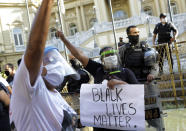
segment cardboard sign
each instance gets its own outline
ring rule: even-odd
[[[81,88],[80,95],[80,119],[83,126],[97,127],[104,128],[112,129],[125,130],[130,130],[143,131],[145,130],[144,97],[144,85],[121,85],[115,86],[115,90],[110,90],[107,86],[106,84],[83,84]]]

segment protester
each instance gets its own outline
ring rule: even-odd
[[[12,94],[12,90],[10,86],[6,80],[7,79],[4,79],[0,74],[0,81],[8,90],[10,94]]]
[[[158,102],[153,105],[155,107],[149,107],[152,108],[158,108],[160,111],[161,113],[161,102],[159,96],[160,96],[159,91],[155,83],[154,79],[157,77],[158,73],[158,63],[157,65],[158,53],[153,49],[148,47],[148,44],[144,41],[139,42],[139,30],[136,26],[132,25],[132,26],[127,27],[126,32],[128,36],[129,41],[130,42],[126,44],[119,49],[121,58],[122,64],[123,67],[131,69],[134,73],[136,77],[140,83],[145,84],[145,97],[156,97],[156,101]],[[155,127],[158,131],[162,131],[164,128],[163,121],[164,120],[161,118],[156,119],[148,120],[149,125]],[[148,104],[146,107],[145,105],[145,109],[147,109],[149,108]]]
[[[6,79],[10,86],[14,85],[13,84],[13,81],[15,73],[14,65],[10,63],[9,63],[5,65],[5,73],[7,77],[7,79]]]
[[[158,44],[163,44],[168,43],[168,45],[171,61],[172,67],[173,69],[173,63],[171,47],[172,42],[174,42],[176,38],[176,37],[178,34],[178,32],[175,26],[171,23],[167,22],[167,18],[166,14],[162,13],[160,15],[160,20],[161,22],[156,25],[153,32],[154,33],[153,38],[153,45],[155,45],[156,36],[158,35]],[[167,55],[166,50],[166,45],[161,45],[157,47],[157,51],[159,52],[160,56],[159,65],[160,69],[159,71],[161,75],[163,72],[164,55],[164,54]],[[172,35],[171,36],[171,31],[174,34]]]
[[[82,63],[84,67],[94,78],[94,83],[95,83],[99,84],[103,82],[104,79],[108,80],[108,84],[107,84],[109,88],[113,89],[115,85],[121,84],[125,84],[129,83],[130,84],[134,84],[138,83],[134,75],[130,70],[125,68],[121,68],[119,64],[119,60],[117,55],[117,51],[115,50],[111,47],[106,47],[101,49],[100,53],[100,57],[102,64],[96,62],[90,59],[72,45],[65,37],[62,32],[57,32],[57,33],[60,38],[64,43],[70,51],[72,54],[74,56]],[[110,131],[109,129],[98,128],[94,128],[94,131],[105,131],[109,130]],[[111,130],[114,131],[116,130]]]
[[[66,102],[55,88],[61,84],[65,75],[67,68],[65,62],[67,63],[55,47],[49,47],[45,48],[46,41],[47,39],[50,20],[52,6],[54,1],[52,0],[43,0],[40,8],[33,24],[29,38],[27,47],[26,51],[22,57],[22,60],[14,78],[13,91],[10,104],[10,121],[11,125],[15,125],[15,129],[19,131],[65,131],[69,130],[70,131],[75,130],[75,123],[74,118],[76,118],[76,113],[72,109]]]
[[[120,47],[124,45],[126,43],[123,42],[123,38],[121,37],[119,37],[118,47]]]
[[[9,110],[10,98],[10,94],[8,90],[2,82],[0,82],[0,131],[11,131],[10,127],[9,116]]]

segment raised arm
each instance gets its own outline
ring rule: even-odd
[[[58,31],[57,34],[57,36],[61,37],[60,38],[64,43],[68,49],[69,49],[73,56],[77,58],[83,65],[85,68],[87,65],[89,60],[90,59],[86,56],[75,47],[67,40],[62,32]]]
[[[28,43],[24,58],[25,64],[29,72],[30,80],[31,85],[34,85],[35,82],[39,72],[42,61],[43,54],[48,33],[49,24],[50,20],[51,10],[53,3],[54,0],[43,0],[37,15],[34,22],[32,26],[31,32],[30,34]]]

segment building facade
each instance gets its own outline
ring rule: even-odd
[[[110,9],[109,4],[109,0],[64,0],[65,14],[60,13],[62,17],[62,27],[65,34],[71,42],[85,52],[89,57],[93,57],[97,55],[99,50],[98,49],[104,46],[109,45],[114,46],[115,40],[113,36]],[[0,61],[1,67],[7,63],[12,63],[16,65],[16,61],[21,57],[26,47],[27,40],[29,35],[30,26],[33,21],[36,14],[38,8],[42,0],[0,0]],[[168,13],[168,6],[167,0],[112,0],[113,15],[115,23],[116,31],[116,41],[118,42],[118,37],[123,37],[125,42],[127,40],[125,30],[127,26],[132,25],[136,25],[140,28],[141,32],[141,39],[146,39],[151,36],[153,29],[155,25],[159,20],[159,14],[162,12]],[[180,33],[178,39],[180,41],[186,40],[186,19],[186,0],[171,0],[171,7],[174,18],[174,22],[178,29]],[[57,0],[56,0],[53,8],[52,15],[50,23],[50,29],[48,39],[48,44],[56,43],[57,46],[60,46],[62,52],[64,49],[63,44],[55,41],[55,33],[56,29],[61,29],[60,21],[59,16]],[[27,6],[26,1],[28,1],[28,9]]]

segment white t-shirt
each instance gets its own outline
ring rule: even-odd
[[[2,82],[5,86],[9,86],[8,81],[7,83],[6,79],[4,79],[0,74],[0,82]]]
[[[10,106],[10,123],[14,122],[15,126],[18,131],[61,131],[62,126],[61,125],[64,117],[63,110],[67,104],[60,94],[56,89],[55,92],[53,92],[48,90],[41,76],[41,70],[40,72],[34,86],[31,86],[28,71],[23,60],[20,65],[17,72],[16,73],[14,78],[13,89]]]

